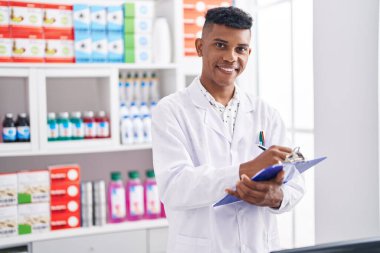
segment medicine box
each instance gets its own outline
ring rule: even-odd
[[[154,18],[155,14],[154,13],[155,6],[154,8],[154,2],[152,1],[136,1],[135,4],[135,15],[133,15],[137,18]]]
[[[151,48],[152,46],[152,35],[150,34],[144,34],[146,33],[138,34],[136,32],[135,37],[135,47],[138,48]]]
[[[73,7],[73,15],[74,29],[77,31],[89,31],[90,29],[91,17],[90,13],[90,9],[88,5],[82,4],[74,4]]]
[[[122,33],[114,32],[108,32],[108,61],[111,62],[118,63],[123,62],[124,54],[124,44],[123,35]]]
[[[106,12],[106,8],[105,6],[101,6],[93,5],[95,6],[90,6],[91,18],[91,31],[104,31],[106,30],[107,16]]]
[[[1,173],[0,176],[0,207],[4,206],[17,205],[17,174],[15,173]]]
[[[45,34],[51,32],[55,33],[58,32],[62,35],[72,36],[73,24],[73,9],[72,5],[66,5],[48,4],[44,4],[43,25],[44,30]]]
[[[12,53],[12,57],[14,62],[44,62],[45,48],[45,42],[43,38],[43,33],[38,34],[28,33],[27,32],[23,33],[19,33],[13,32]]]
[[[124,21],[124,29],[125,33],[152,33],[152,28],[153,20],[149,18],[125,18]]]
[[[3,31],[8,31],[9,29],[10,22],[9,18],[10,14],[8,3],[8,1],[6,1],[0,0],[0,32]]]
[[[122,32],[123,30],[123,23],[124,19],[123,14],[123,9],[121,5],[117,5],[119,6],[108,6],[107,9],[107,30],[109,31],[118,32]]]
[[[108,53],[107,36],[105,32],[92,32],[92,62],[105,62],[107,61]]]
[[[55,201],[51,203],[51,213],[52,217],[55,213],[80,213],[80,199],[74,199],[72,200],[59,200],[61,201],[55,200]]]
[[[58,165],[50,166],[48,167],[50,174],[50,179],[51,185],[58,183],[62,184],[63,183],[79,183],[80,179],[80,169],[79,165],[75,164],[70,164],[68,165]]]
[[[92,52],[92,43],[91,34],[87,31],[75,31],[74,41],[75,53],[75,61],[79,63],[82,63],[91,62]]]
[[[0,62],[9,62],[13,61],[12,56],[12,51],[13,39],[9,31],[5,32],[1,32],[0,30]]]
[[[51,185],[50,193],[51,195],[51,201],[57,200],[68,199],[80,199],[80,192],[79,183],[55,183]]]
[[[51,230],[57,230],[64,229],[75,228],[80,227],[80,212],[75,213],[71,213],[65,212],[66,213],[61,213],[53,214],[51,217]]]
[[[135,49],[133,48],[125,48],[124,51],[124,62],[127,63],[135,63]]]
[[[15,236],[18,234],[18,225],[17,220],[18,214],[18,210],[16,205],[12,206],[0,207],[0,238],[6,237]]]
[[[74,56],[74,44],[73,37],[71,36],[59,35],[59,33],[57,34],[49,33],[45,35],[45,61],[47,62],[66,63],[73,63],[75,59]]]
[[[12,32],[26,32],[31,31],[39,33],[42,32],[43,10],[43,6],[42,4],[26,2],[11,1],[9,2],[10,14],[10,25],[12,29]]]
[[[127,18],[134,18],[135,14],[135,3],[131,2],[128,2],[124,4],[124,17]]]
[[[24,171],[18,173],[18,203],[21,204],[32,203],[45,202],[49,202],[50,198],[50,193],[49,172],[46,170],[39,170],[35,171]]]
[[[25,234],[35,234],[50,231],[50,203],[39,203],[35,204],[18,205],[18,232],[20,235]]]
[[[152,61],[152,57],[151,48],[135,48],[135,63],[151,63]]]

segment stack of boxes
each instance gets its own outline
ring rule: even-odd
[[[123,13],[122,6],[108,6],[108,7],[96,5],[92,6],[81,4],[74,4],[74,19],[75,41],[75,48],[76,62],[123,62],[123,40],[122,36],[123,26]]]
[[[49,172],[46,170],[35,170],[33,171],[22,171],[17,174],[18,196],[18,234],[22,235],[25,234],[34,234],[50,231],[50,219],[49,186]]]
[[[0,238],[3,237],[13,236],[17,235],[18,231],[17,218],[17,173],[2,173],[0,176]]]
[[[58,165],[49,167],[50,175],[50,182],[51,188],[50,192],[51,198],[51,230],[56,230],[80,227],[80,205],[81,201],[80,192],[80,169],[78,165]]]
[[[124,5],[124,25],[125,57],[125,63],[152,63],[152,30],[154,15],[154,2],[150,1],[140,1],[142,2],[126,3]]]
[[[9,26],[9,10],[8,1],[4,1],[0,0],[0,48],[1,46],[0,55],[0,62],[11,62],[12,60],[12,41]]]

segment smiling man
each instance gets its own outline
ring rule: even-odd
[[[280,172],[274,180],[263,182],[254,182],[249,179],[263,168],[283,161],[292,151],[286,138],[286,129],[277,111],[267,105],[257,98],[249,96],[235,84],[235,80],[244,70],[251,52],[250,46],[252,19],[248,14],[235,7],[221,7],[207,11],[202,37],[196,40],[196,47],[198,54],[202,59],[202,73],[185,89],[162,99],[153,113],[153,160],[161,198],[165,206],[169,225],[168,253],[251,252],[263,253],[280,248],[276,220],[276,214],[291,210],[304,195],[303,177],[296,177],[283,185],[284,172]],[[219,201],[227,192],[243,200],[228,205],[213,207]],[[259,133],[265,133],[265,145],[269,147],[264,153],[259,147]]]

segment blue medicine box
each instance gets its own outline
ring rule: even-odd
[[[107,9],[107,29],[108,31],[117,32],[122,32],[123,30],[124,17],[123,12],[123,6],[119,5],[121,6],[108,6]]]
[[[106,11],[106,7],[104,6],[99,6],[95,5],[90,7],[91,15],[91,31],[106,31],[107,17]]]
[[[91,62],[92,50],[92,44],[91,35],[89,31],[75,31],[75,36],[74,40],[75,48],[75,58],[77,63],[86,63]]]
[[[90,9],[88,5],[82,4],[74,4],[73,7],[73,16],[74,26],[74,30],[79,31],[89,31],[90,27],[91,18],[90,13]]]
[[[124,48],[123,33],[121,32],[108,32],[108,61],[110,62],[119,63],[124,62]]]
[[[108,49],[107,36],[105,31],[101,32],[99,31],[95,32],[93,31],[91,36],[92,40],[92,62],[107,62],[108,56]]]

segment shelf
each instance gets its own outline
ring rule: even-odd
[[[58,68],[56,69],[65,68],[81,69],[86,68],[107,68],[128,69],[138,70],[151,69],[175,69],[178,65],[174,63],[164,64],[138,64],[116,63],[59,63],[0,63],[0,68],[38,68],[51,69]]]
[[[42,241],[54,239],[58,239],[72,237],[84,236],[100,234],[120,232],[127,231],[158,228],[167,227],[168,223],[166,219],[158,219],[154,220],[143,220],[139,221],[127,222],[116,224],[108,224],[104,226],[95,227],[87,228],[69,229],[56,231],[52,231],[45,233],[30,235],[21,235],[13,237],[1,238],[0,241],[0,247],[8,247],[12,246],[23,245],[33,242],[38,241]]]
[[[30,145],[26,144],[20,144],[16,143],[8,144],[0,143],[0,157],[9,157],[32,156],[60,155],[73,154],[95,153],[104,152],[119,152],[128,151],[147,150],[152,148],[152,145],[149,143],[144,144],[122,145],[112,145],[108,146],[102,145],[98,145],[94,147],[94,145],[88,145],[77,147],[68,143],[60,148],[45,150],[40,150],[32,151]],[[76,141],[66,141],[71,143]],[[8,145],[10,145],[11,148],[8,148]],[[61,143],[57,143],[58,146]]]

